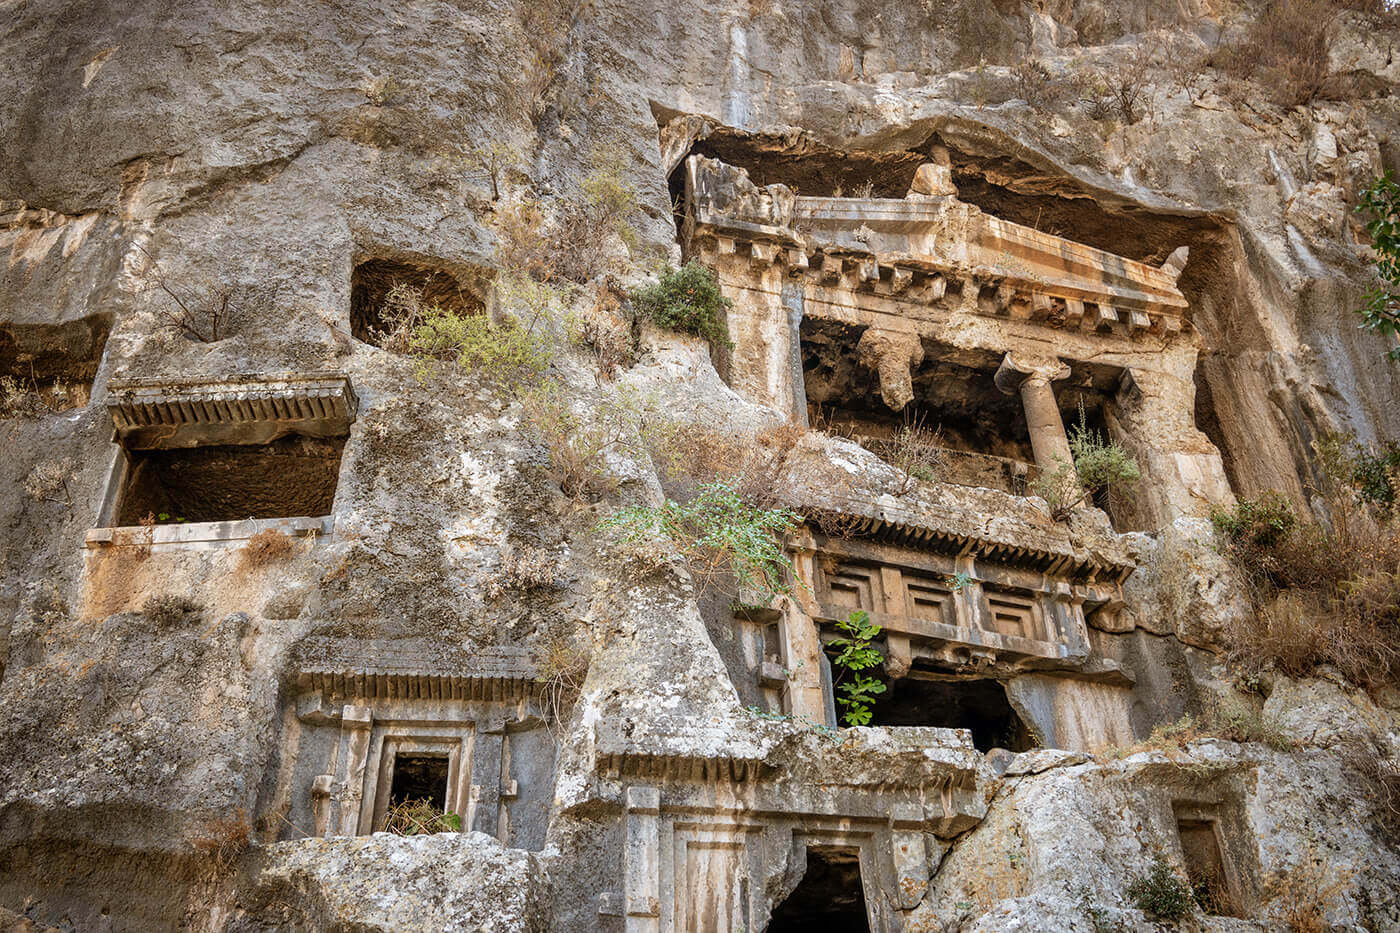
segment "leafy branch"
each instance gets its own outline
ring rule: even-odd
[[[846,634],[828,643],[838,650],[831,663],[838,672],[836,677],[837,703],[843,707],[842,718],[848,726],[866,726],[872,720],[874,697],[885,692],[887,687],[881,680],[860,672],[879,666],[884,658],[878,648],[873,647],[872,642],[882,631],[882,627],[870,622],[868,613],[862,610],[853,610],[847,618],[836,623],[836,627]]]
[[[1367,222],[1366,228],[1378,256],[1376,269],[1382,284],[1365,295],[1365,304],[1357,311],[1363,318],[1362,327],[1393,338],[1400,329],[1400,184],[1387,172],[1369,187],[1361,191],[1357,211],[1372,214],[1372,219]],[[1389,360],[1400,361],[1400,344],[1388,351]]]

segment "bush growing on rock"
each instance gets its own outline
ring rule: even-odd
[[[1309,676],[1320,666],[1331,665],[1344,677],[1359,686],[1375,686],[1392,680],[1400,670],[1400,520],[1386,504],[1373,501],[1382,491],[1366,486],[1372,475],[1369,467],[1357,470],[1357,458],[1339,455],[1335,437],[1317,444],[1323,476],[1319,492],[1326,505],[1328,523],[1300,519],[1284,497],[1272,491],[1255,500],[1243,499],[1232,509],[1217,510],[1212,518],[1226,551],[1248,585],[1255,612],[1242,615],[1231,633],[1232,659],[1249,669],[1274,668],[1293,677]]]
[[[1073,466],[1062,463],[1055,469],[1043,474],[1032,483],[1032,492],[1046,501],[1055,520],[1064,520],[1077,508],[1091,501],[1096,493],[1107,491],[1110,495],[1137,482],[1141,475],[1137,462],[1117,443],[1107,438],[1087,426],[1085,415],[1081,410],[1079,422],[1068,430],[1068,441],[1074,461]]]
[[[732,303],[723,295],[713,272],[692,260],[679,269],[667,269],[657,283],[635,290],[632,295],[633,304],[639,314],[666,328],[699,336],[709,341],[714,348],[727,348],[730,343],[723,315]]]
[[[556,202],[551,209],[539,200],[529,198],[499,208],[496,215],[497,263],[500,268],[539,282],[584,284],[612,270],[611,252],[618,238],[630,251],[637,241],[631,222],[639,198],[636,189],[623,179],[617,161],[606,155],[597,155],[595,168],[583,181],[580,194]]]
[[[608,456],[635,451],[638,436],[640,413],[635,400],[614,391],[594,404],[576,408],[558,383],[547,383],[522,394],[521,400],[532,431],[543,442],[549,458],[548,475],[568,497],[580,502],[599,499],[616,489],[618,481],[608,468]]]
[[[555,349],[548,325],[558,295],[550,288],[523,277],[505,276],[497,284],[497,294],[516,314],[494,323],[487,314],[471,313],[424,303],[421,289],[401,284],[393,286],[380,313],[387,326],[376,335],[381,347],[418,359],[418,377],[425,380],[436,364],[446,364],[477,373],[503,388],[537,379],[547,370]]]
[[[1225,95],[1242,100],[1250,97],[1241,84],[1248,81],[1277,106],[1288,108],[1307,104],[1319,97],[1336,97],[1342,89],[1329,71],[1330,55],[1340,15],[1346,10],[1361,14],[1377,29],[1394,28],[1396,7],[1385,0],[1272,0],[1257,16],[1240,39],[1221,45],[1212,55],[1209,63],[1224,73],[1228,80]]]
[[[1134,876],[1126,891],[1128,899],[1139,909],[1162,920],[1175,921],[1189,916],[1196,906],[1190,886],[1160,854],[1154,860],[1148,872]]]
[[[1212,511],[1211,519],[1216,531],[1225,537],[1241,555],[1245,550],[1267,552],[1288,538],[1297,524],[1297,519],[1287,498],[1270,489],[1257,499],[1240,498],[1234,508],[1218,508]]]
[[[876,696],[885,692],[887,688],[883,682],[862,672],[879,665],[884,659],[883,654],[871,642],[881,634],[882,627],[870,622],[868,613],[856,609],[846,619],[837,622],[837,628],[842,634],[828,643],[835,652],[831,659],[835,675],[836,703],[842,707],[842,718],[847,726],[864,726],[869,724],[873,715],[872,707]]]
[[[603,521],[601,527],[615,531],[625,544],[640,545],[659,539],[671,543],[687,561],[704,587],[719,577],[731,574],[740,590],[755,588],[765,593],[786,592],[791,565],[778,537],[797,525],[799,518],[792,510],[759,508],[745,501],[732,481],[703,484],[694,498],[683,504],[668,499],[661,507],[632,506],[620,510]]]

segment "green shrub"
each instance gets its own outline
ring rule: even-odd
[[[1333,433],[1325,436],[1314,444],[1325,490],[1330,496],[1350,495],[1360,502],[1378,507],[1381,512],[1388,515],[1395,503],[1397,483],[1400,483],[1400,445],[1393,441],[1384,442],[1379,447],[1363,446],[1351,433]]]
[[[1196,906],[1190,885],[1181,878],[1163,857],[1157,856],[1148,872],[1134,877],[1127,889],[1127,897],[1136,907],[1157,918],[1170,921],[1183,919],[1191,914]]]
[[[883,631],[881,627],[870,622],[867,612],[855,609],[845,620],[838,621],[837,627],[844,635],[832,640],[828,645],[837,650],[831,661],[835,675],[836,690],[840,695],[835,701],[843,707],[842,718],[847,726],[865,726],[871,721],[874,697],[887,691],[886,685],[876,678],[865,675],[859,672],[878,666],[883,660],[883,654],[870,643]]]
[[[1361,191],[1357,211],[1372,215],[1366,226],[1377,255],[1376,271],[1382,285],[1365,295],[1365,304],[1358,312],[1363,318],[1363,326],[1393,339],[1400,330],[1400,185],[1387,172],[1369,187]],[[1395,346],[1388,353],[1390,360],[1400,360],[1400,346]]]
[[[632,301],[638,313],[650,319],[660,326],[703,337],[717,348],[729,347],[730,343],[723,315],[732,303],[722,293],[716,277],[712,271],[692,260],[678,270],[667,269],[656,284],[643,287],[633,292]]]
[[[1032,492],[1047,501],[1053,517],[1059,520],[1066,518],[1079,506],[1089,501],[1096,493],[1106,490],[1112,492],[1135,484],[1141,477],[1140,467],[1122,446],[1087,426],[1085,413],[1081,408],[1079,421],[1068,430],[1068,441],[1074,461],[1073,466],[1061,462],[1057,468],[1042,474],[1031,484]]]
[[[625,545],[645,545],[658,537],[671,542],[686,559],[705,586],[718,574],[731,573],[740,588],[759,587],[768,592],[787,592],[786,576],[791,570],[791,562],[783,550],[779,536],[797,525],[798,515],[785,508],[766,509],[752,506],[740,495],[734,482],[719,482],[700,485],[694,498],[684,505],[668,499],[661,507],[634,506],[621,509],[600,523],[603,528],[616,531]]]
[[[1140,480],[1141,474],[1136,461],[1117,443],[1087,427],[1082,411],[1080,421],[1069,429],[1068,439],[1080,483],[1091,493],[1104,489],[1130,485]]]
[[[1298,521],[1288,499],[1277,491],[1269,490],[1257,499],[1239,499],[1234,508],[1217,508],[1212,511],[1211,520],[1217,532],[1226,538],[1231,546],[1255,549],[1269,549],[1280,545],[1293,533]]]
[[[476,372],[497,385],[508,387],[539,379],[548,368],[555,347],[548,326],[559,292],[523,276],[503,274],[495,286],[501,302],[516,313],[494,323],[487,314],[424,303],[423,290],[401,283],[391,287],[379,312],[386,328],[374,331],[375,340],[382,348],[418,359],[417,378],[425,380],[435,364],[445,364]]]

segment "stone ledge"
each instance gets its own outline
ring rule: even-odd
[[[144,526],[123,526],[96,528],[87,531],[85,542],[86,548],[125,547],[148,548],[154,551],[181,549],[194,550],[218,548],[229,543],[244,541],[264,531],[278,531],[294,537],[317,537],[329,535],[333,529],[333,517],[314,517],[275,518],[217,522],[198,522]]]

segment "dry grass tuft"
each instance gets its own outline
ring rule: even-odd
[[[1283,921],[1285,928],[1296,933],[1323,933],[1334,928],[1326,921],[1326,912],[1329,906],[1349,885],[1350,871],[1335,868],[1328,857],[1310,843],[1301,854],[1301,859],[1289,869],[1271,873],[1264,881],[1264,899],[1274,918]]]
[[[280,530],[268,528],[251,536],[241,550],[240,567],[245,570],[260,569],[290,558],[297,552],[297,545],[293,538]]]
[[[1262,743],[1277,751],[1289,751],[1295,748],[1295,743],[1273,720],[1265,717],[1246,701],[1235,697],[1221,697],[1210,703],[1199,716],[1186,715],[1177,721],[1156,726],[1148,738],[1129,746],[1107,749],[1103,752],[1107,758],[1119,758],[1145,751],[1171,751],[1183,749],[1199,739],[1215,738],[1244,743]]]
[[[484,581],[484,592],[489,599],[498,599],[509,593],[519,593],[555,586],[558,557],[543,548],[521,547],[504,555],[499,568]]]
[[[392,804],[387,810],[384,831],[393,834],[406,836],[432,834],[446,832],[461,832],[461,817],[456,813],[448,813],[438,809],[425,799],[409,799]]]
[[[541,685],[544,720],[556,735],[562,734],[589,670],[591,659],[586,647],[580,643],[575,633],[560,624],[546,630],[535,644],[532,653],[537,672],[536,681]]]
[[[794,449],[809,432],[808,428],[794,422],[773,425],[759,432],[751,442],[695,422],[664,420],[647,426],[646,440],[664,480],[678,490],[677,500],[689,499],[699,484],[717,482],[732,485],[743,500],[758,508],[770,508],[777,504],[781,475]]]
[[[1340,4],[1332,0],[1273,0],[1252,23],[1241,40],[1221,47],[1210,57],[1210,63],[1237,84],[1227,88],[1228,95],[1243,99],[1246,95],[1241,82],[1251,82],[1279,107],[1289,108],[1309,103],[1318,96],[1328,75],[1329,54]]]
[[[202,614],[205,608],[202,604],[186,596],[170,594],[162,594],[149,597],[143,606],[142,611],[157,628],[172,628],[184,622],[189,616]]]
[[[1400,766],[1372,742],[1360,740],[1349,744],[1344,753],[1346,768],[1365,785],[1373,805],[1372,814],[1384,838],[1392,844],[1400,843]]]
[[[1231,513],[1216,516],[1216,525],[1226,539],[1225,548],[1250,587],[1256,611],[1238,621],[1230,633],[1232,659],[1247,670],[1272,668],[1294,677],[1310,676],[1321,666],[1330,666],[1357,686],[1374,687],[1393,681],[1400,672],[1400,519],[1361,502],[1348,489],[1333,485],[1327,497],[1332,524],[1282,518],[1276,503],[1265,514],[1272,516],[1265,525],[1231,525],[1231,519],[1259,505],[1246,499]]]
[[[214,820],[206,825],[206,835],[192,839],[192,846],[202,855],[211,859],[220,870],[228,869],[251,844],[251,828],[245,809],[237,808],[231,816]]]

